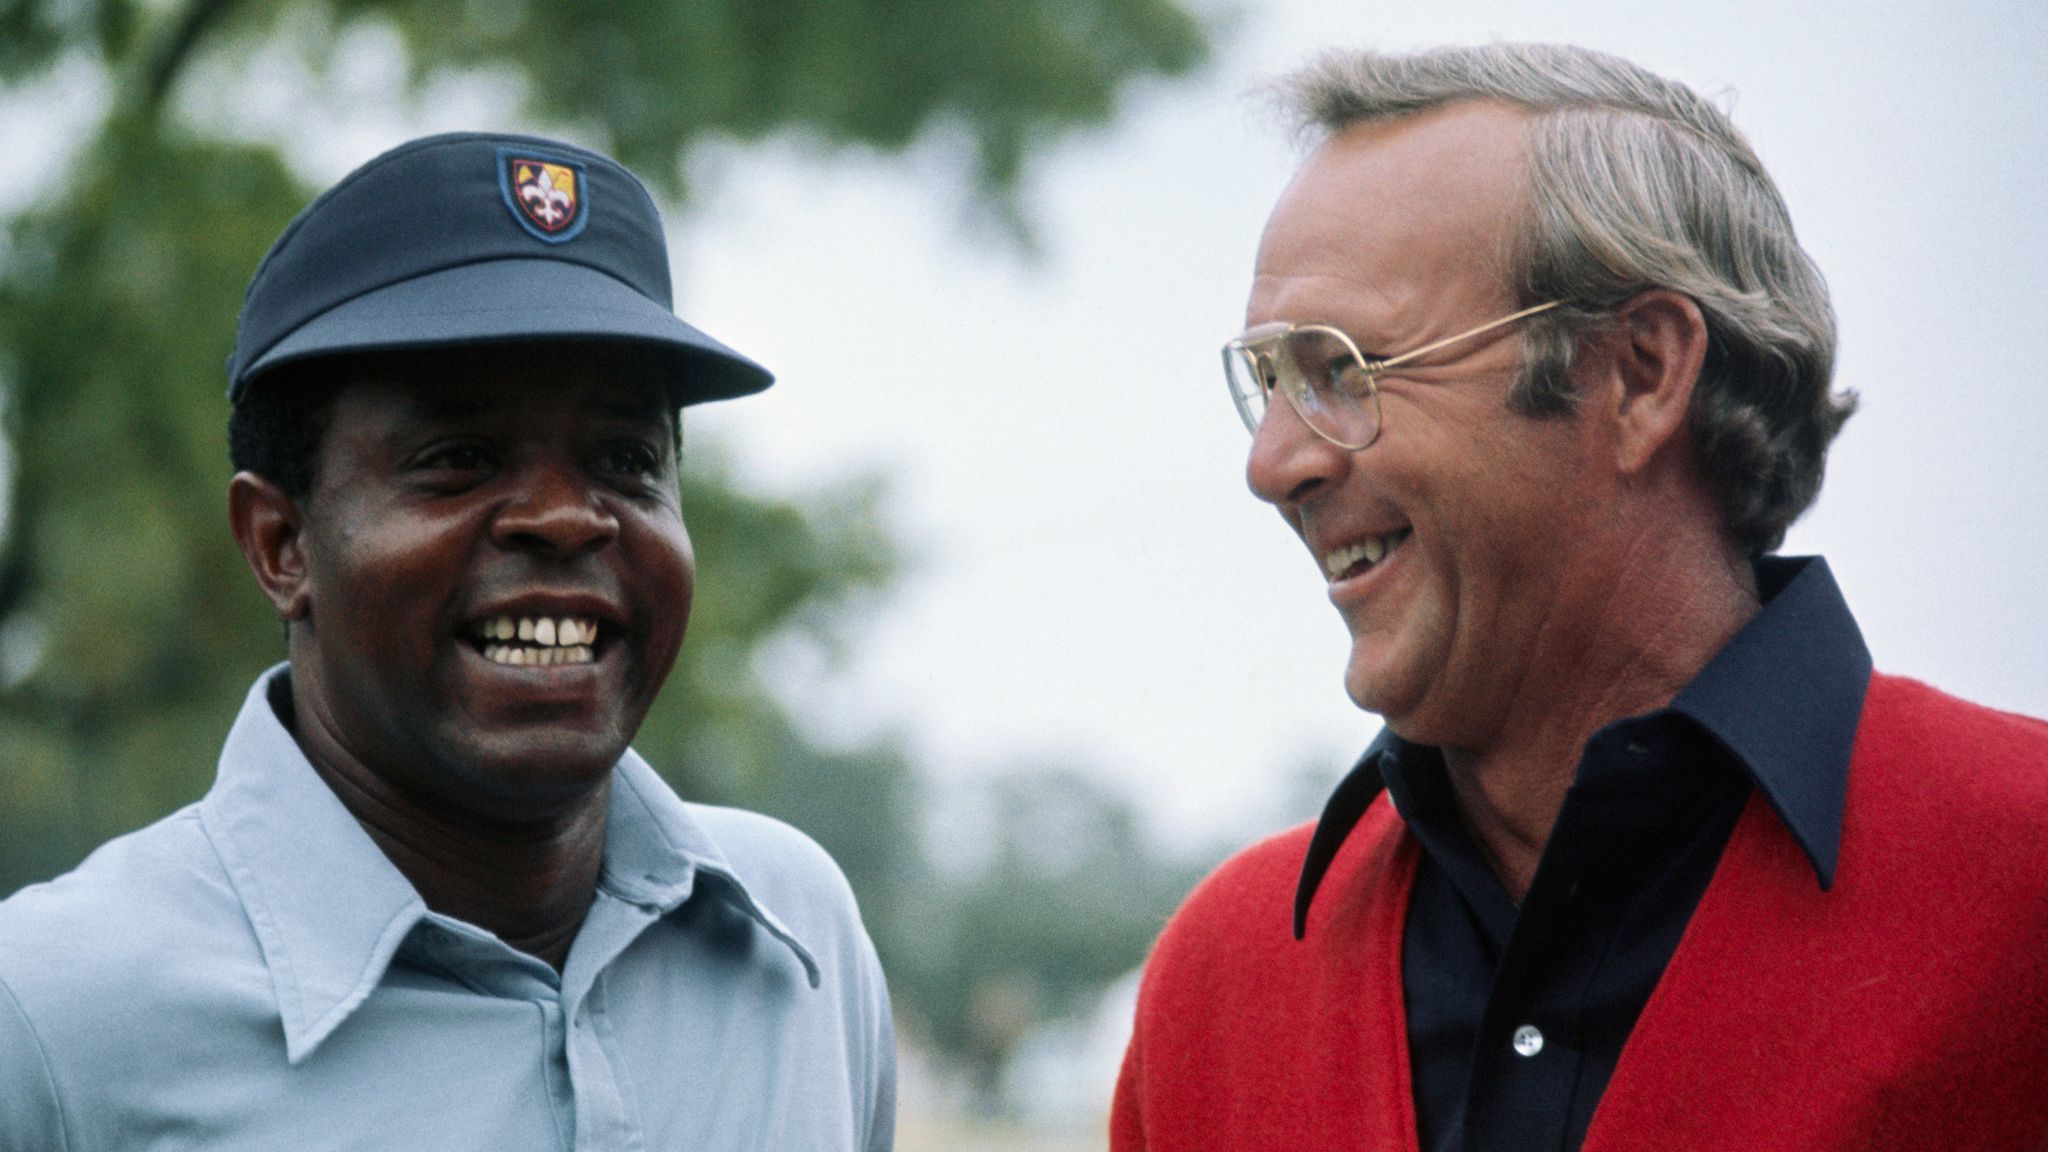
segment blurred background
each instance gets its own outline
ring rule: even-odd
[[[779,372],[771,393],[689,412],[685,504],[701,568],[686,654],[637,745],[686,797],[768,810],[823,841],[849,873],[890,973],[905,1051],[903,1148],[1098,1149],[1138,965],[1163,919],[1199,875],[1233,847],[1307,817],[1378,726],[1342,696],[1344,638],[1311,560],[1241,482],[1246,438],[1225,398],[1215,348],[1238,328],[1259,226],[1300,155],[1252,90],[1319,49],[1510,38],[1576,41],[1623,54],[1722,100],[1776,174],[1842,317],[1841,382],[1862,392],[1819,503],[1785,548],[1829,555],[1881,665],[2004,708],[2048,714],[2047,394],[2038,378],[2047,293],[2048,9],[2015,3],[1703,4],[1149,0],[554,0],[0,0],[0,894],[68,868],[99,842],[198,798],[246,685],[282,652],[278,629],[225,531],[224,364],[243,287],[271,239],[314,192],[386,147],[429,130],[518,127],[610,151],[648,178],[666,204],[681,314]]]

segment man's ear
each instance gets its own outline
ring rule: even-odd
[[[306,617],[311,609],[303,544],[303,513],[298,503],[271,480],[245,470],[231,478],[228,495],[229,513],[233,534],[255,578],[283,620],[288,622]]]
[[[1684,294],[1666,289],[1651,289],[1635,296],[1618,307],[1608,343],[1613,389],[1607,398],[1616,421],[1616,464],[1625,474],[1639,474],[1674,437],[1682,436],[1690,403],[1706,354],[1709,336],[1698,303]]]

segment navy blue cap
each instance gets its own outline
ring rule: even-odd
[[[459,133],[426,137],[394,148],[363,165],[305,208],[272,246],[248,287],[228,368],[230,401],[238,401],[264,373],[289,363],[342,354],[526,341],[593,340],[629,342],[655,351],[683,404],[759,392],[773,381],[767,370],[682,321],[673,313],[666,244],[656,205],[635,175],[602,155],[559,142],[527,136]]]

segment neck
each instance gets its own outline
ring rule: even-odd
[[[1585,565],[1561,590],[1556,607],[1524,666],[1510,706],[1483,746],[1442,749],[1450,784],[1467,829],[1517,904],[1526,894],[1589,739],[1607,724],[1664,707],[1760,608],[1754,578],[1746,559],[1720,541],[1718,531],[1672,532],[1673,520],[1651,521],[1598,565]],[[1710,528],[1712,519],[1694,519],[1699,529]]]
[[[434,911],[487,929],[512,946],[561,970],[593,899],[601,867],[610,783],[574,810],[531,825],[505,826],[448,818],[397,802],[383,790],[364,786],[359,776],[322,769],[321,774],[381,849]]]
[[[352,757],[296,694],[296,737],[318,773],[431,910],[488,929],[509,945],[561,969],[593,899],[601,870],[611,782],[608,774],[590,789],[529,818],[513,820],[484,815],[408,789]]]

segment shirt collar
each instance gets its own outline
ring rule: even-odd
[[[689,808],[639,755],[628,748],[615,768],[600,886],[618,898],[669,913],[688,901],[699,879],[710,879],[717,894],[791,950],[804,968],[810,986],[820,987],[822,974],[813,954],[773,911],[756,899],[705,827],[690,813]]]
[[[288,664],[267,671],[252,687],[223,747],[216,783],[200,805],[201,819],[255,932],[284,1026],[288,1061],[298,1064],[369,997],[405,939],[429,912],[418,894],[321,779],[272,707],[273,697],[289,708]],[[715,881],[706,888],[753,920],[796,955],[814,988],[821,977],[813,955],[775,915],[753,897],[709,834],[653,770],[629,749],[614,770],[600,887],[616,897],[666,914],[688,901],[701,875]]]
[[[1755,564],[1763,607],[1674,699],[1668,710],[1689,717],[1716,738],[1745,770],[1803,848],[1822,888],[1831,887],[1838,855],[1851,756],[1872,669],[1869,650],[1824,559],[1766,557]]]
[[[1762,607],[1674,699],[1666,711],[1691,718],[1722,744],[1745,770],[1801,846],[1824,889],[1831,886],[1838,853],[1851,754],[1872,667],[1868,648],[1824,559],[1764,557],[1754,563]],[[1381,759],[1414,747],[1384,729],[1332,795],[1309,844],[1296,894],[1293,933],[1301,939],[1314,895],[1344,842],[1384,786]]]

